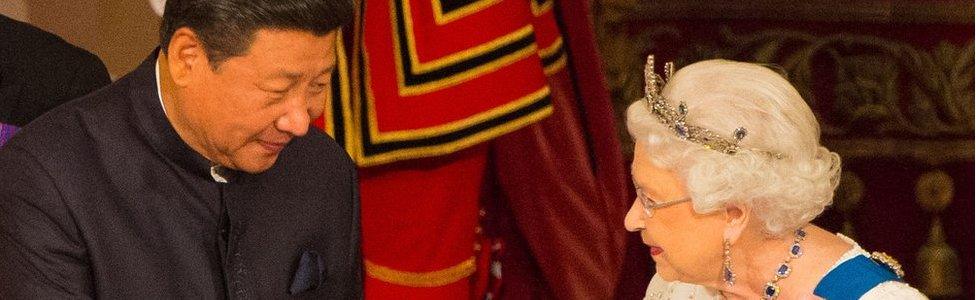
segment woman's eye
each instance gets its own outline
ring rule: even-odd
[[[657,204],[657,201],[643,193],[642,191],[640,194],[639,192],[639,196],[645,200],[646,201],[652,204]]]

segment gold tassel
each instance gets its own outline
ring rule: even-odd
[[[953,297],[961,294],[960,263],[958,255],[945,241],[945,235],[941,220],[938,215],[946,208],[951,201],[954,193],[952,179],[949,175],[941,171],[936,171],[922,175],[916,184],[916,194],[918,202],[923,208],[933,214],[933,219],[927,243],[921,247],[917,256],[917,270],[919,282],[919,289],[930,297]]]

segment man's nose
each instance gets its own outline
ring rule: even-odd
[[[303,103],[289,107],[287,112],[276,120],[275,125],[277,130],[288,133],[293,136],[304,136],[307,132],[311,121],[308,109],[303,100]]]

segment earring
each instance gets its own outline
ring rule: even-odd
[[[723,279],[728,286],[733,286],[735,279],[735,275],[731,267],[731,257],[730,252],[731,245],[728,239],[723,239],[723,269],[722,273],[723,275]]]

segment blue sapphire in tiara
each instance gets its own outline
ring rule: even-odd
[[[681,123],[675,125],[675,130],[678,135],[683,139],[687,139],[688,137],[688,128],[683,124],[679,124]]]
[[[745,138],[748,132],[744,127],[740,127],[736,129],[735,129],[733,133],[733,138],[734,136],[735,140],[740,141]]]
[[[800,228],[796,230],[795,235],[801,239],[805,238],[807,233],[801,228]]]

